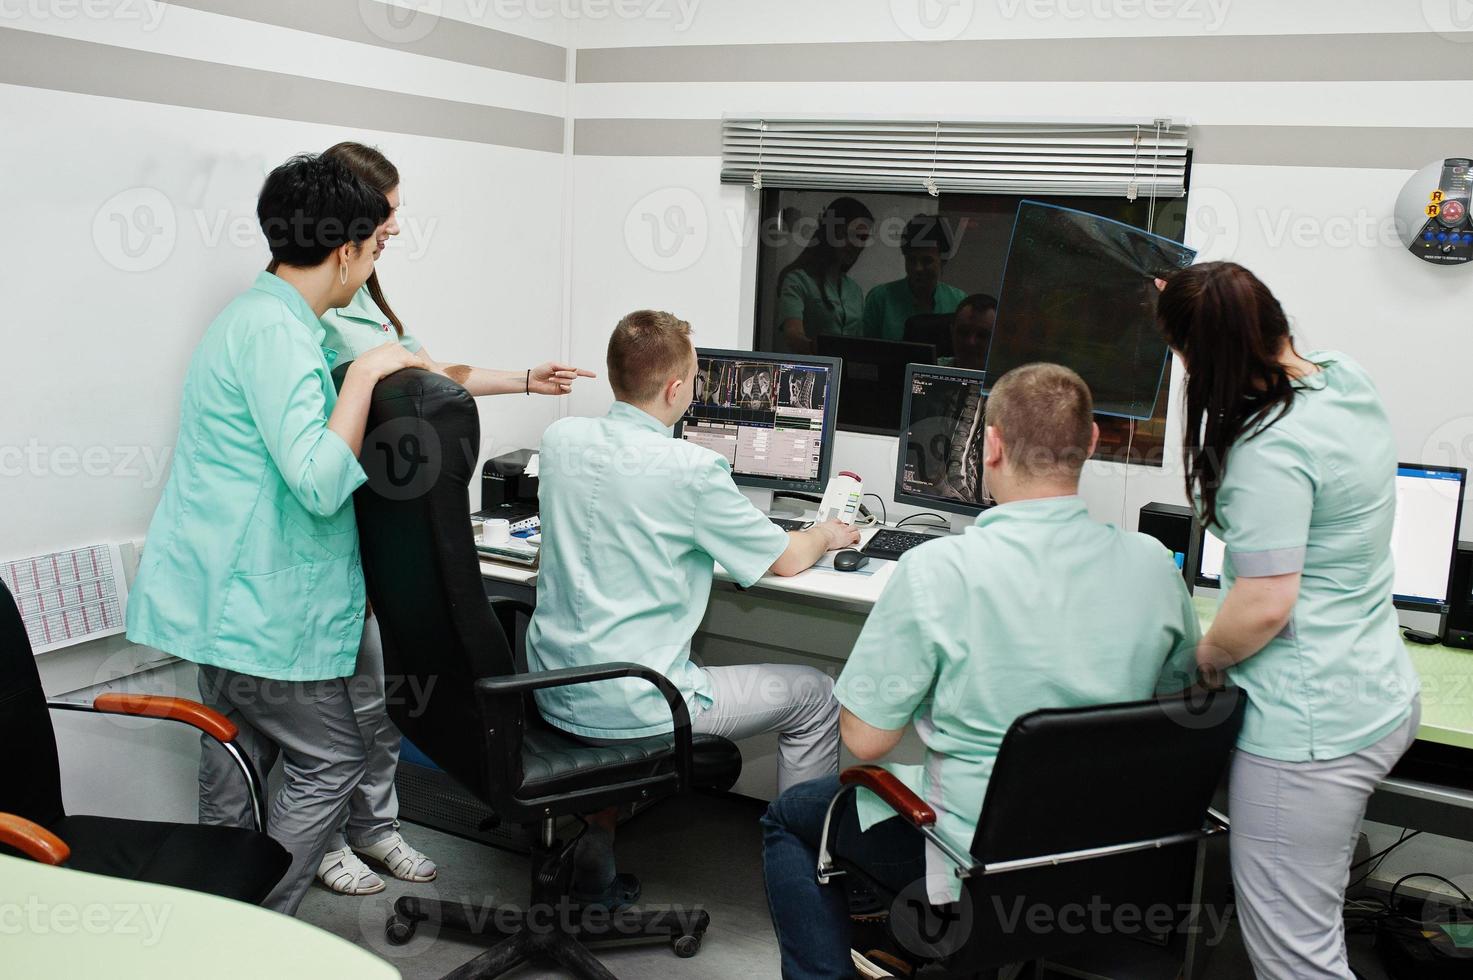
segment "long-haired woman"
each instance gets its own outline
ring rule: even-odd
[[[1205,675],[1226,673],[1250,698],[1230,781],[1231,852],[1239,916],[1256,976],[1276,980],[1350,980],[1342,913],[1354,843],[1371,792],[1414,740],[1420,718],[1419,680],[1401,639],[1393,603],[1391,538],[1395,508],[1396,447],[1387,413],[1365,369],[1340,352],[1297,352],[1285,313],[1266,285],[1241,265],[1218,262],[1189,267],[1171,277],[1160,295],[1159,318],[1167,340],[1186,365],[1185,478],[1204,522],[1226,545],[1222,605],[1197,654]]]

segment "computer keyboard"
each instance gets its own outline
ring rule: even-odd
[[[812,522],[774,517],[769,517],[770,521],[777,526],[786,531],[800,531],[806,529]]]
[[[937,539],[940,535],[923,534],[891,529],[883,529],[875,533],[862,552],[872,557],[893,560],[898,560],[904,553],[917,546]]]

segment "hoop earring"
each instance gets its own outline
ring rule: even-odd
[[[347,282],[348,274],[348,270],[346,264],[340,264],[340,283],[345,286]]]

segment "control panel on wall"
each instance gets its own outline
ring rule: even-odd
[[[1412,253],[1422,260],[1438,264],[1462,264],[1473,260],[1473,218],[1470,214],[1470,206],[1473,202],[1473,159],[1465,157],[1448,158],[1424,168],[1409,180],[1398,199],[1397,216],[1403,239]]]

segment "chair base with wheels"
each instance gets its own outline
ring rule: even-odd
[[[567,899],[575,840],[565,844],[554,837],[553,820],[545,821],[533,850],[530,900],[525,908],[507,905],[476,909],[459,902],[429,901],[407,896],[399,898],[386,925],[386,940],[397,946],[408,942],[424,920],[458,932],[499,939],[493,946],[449,975],[457,980],[494,977],[523,964],[536,961],[555,963],[578,977],[590,980],[607,980],[615,976],[593,956],[587,947],[600,945],[669,942],[675,954],[681,958],[695,956],[711,920],[702,908],[652,907],[609,910],[601,906],[580,906]]]

